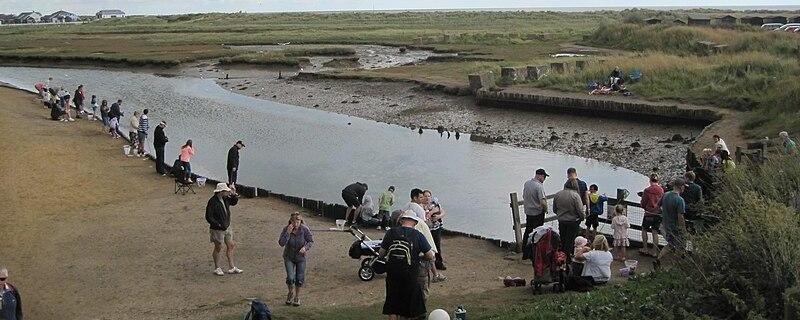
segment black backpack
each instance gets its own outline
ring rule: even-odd
[[[244,319],[247,320],[272,320],[271,312],[265,303],[258,299],[256,299],[251,302],[251,309],[247,314]]]
[[[414,251],[413,243],[409,239],[409,233],[413,231],[405,228],[394,228],[390,230],[393,232],[393,239],[389,246],[385,257],[386,261],[386,271],[396,273],[405,272],[409,272],[417,267],[413,262],[417,260],[412,256]]]

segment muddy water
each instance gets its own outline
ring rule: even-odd
[[[0,81],[32,90],[34,83],[52,77],[54,85],[62,85],[72,91],[79,84],[84,84],[88,95],[111,101],[122,98],[125,115],[132,115],[133,110],[150,109],[150,122],[153,126],[164,119],[168,124],[166,132],[170,140],[166,149],[167,163],[174,161],[183,142],[191,138],[198,152],[191,165],[196,173],[217,178],[225,177],[226,150],[237,140],[243,140],[248,147],[241,152],[240,183],[265,188],[275,192],[339,203],[341,189],[356,180],[370,184],[369,192],[374,198],[389,185],[397,186],[398,207],[407,203],[409,190],[414,187],[433,190],[448,211],[446,228],[507,240],[513,239],[509,201],[509,192],[521,193],[522,185],[539,166],[554,174],[545,184],[547,193],[554,193],[563,186],[565,169],[575,166],[584,180],[596,184],[611,195],[617,187],[639,190],[646,186],[646,178],[638,173],[598,161],[557,153],[469,141],[469,136],[463,133],[459,140],[430,130],[420,134],[407,128],[339,114],[277,103],[248,97],[225,90],[211,80],[185,77],[166,78],[140,73],[113,71],[1,67]]]
[[[378,69],[395,67],[411,63],[416,63],[424,60],[432,56],[450,56],[455,54],[437,54],[427,50],[408,50],[400,53],[399,48],[395,47],[376,45],[288,45],[284,46],[280,45],[255,45],[253,46],[232,46],[232,49],[261,52],[278,51],[294,49],[303,49],[329,47],[340,47],[351,48],[355,50],[354,57],[358,57],[359,69]],[[324,64],[333,60],[344,57],[322,56],[310,57],[310,65],[304,66],[302,71],[310,72],[314,72],[332,69],[324,66]]]

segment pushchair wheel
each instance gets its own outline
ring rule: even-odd
[[[366,258],[362,260],[361,265],[363,267],[369,265],[369,263],[370,263],[372,259],[370,258]]]
[[[369,281],[373,279],[375,275],[375,273],[371,266],[362,266],[359,270],[359,278],[363,281]]]

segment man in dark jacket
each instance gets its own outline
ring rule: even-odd
[[[346,187],[342,190],[342,197],[348,207],[346,213],[346,224],[348,225],[352,224],[355,215],[354,213],[357,208],[362,204],[364,195],[368,189],[367,183],[356,182]]]
[[[233,233],[230,227],[231,216],[230,215],[230,206],[235,206],[238,202],[238,195],[224,183],[218,183],[214,192],[215,194],[208,201],[206,209],[206,219],[210,226],[210,240],[214,245],[212,256],[213,258],[215,269],[213,273],[219,276],[224,276],[223,271],[219,265],[219,254],[221,253],[223,242],[226,246],[226,255],[229,267],[228,274],[239,274],[243,271],[235,266],[233,256],[236,247],[236,243],[233,238]]]
[[[22,305],[21,297],[18,290],[11,283],[7,282],[8,278],[8,269],[0,267],[0,319],[9,320],[23,320]]]
[[[237,183],[239,162],[239,151],[246,146],[241,141],[237,141],[229,150],[227,158],[228,185],[234,185]]]
[[[154,130],[154,147],[156,155],[156,170],[158,174],[166,175],[167,171],[165,170],[164,155],[164,151],[165,145],[168,141],[168,139],[164,132],[164,128],[166,127],[166,123],[163,120]]]

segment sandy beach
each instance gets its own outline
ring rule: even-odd
[[[277,71],[232,68],[198,65],[181,71],[182,75],[225,78],[216,81],[222,86],[236,93],[298,106],[320,109],[403,126],[415,129],[436,130],[440,128],[450,132],[470,133],[485,141],[558,152],[604,161],[645,174],[655,171],[670,174],[682,171],[689,140],[700,133],[700,127],[619,120],[495,108],[477,106],[472,96],[454,96],[435,91],[425,90],[414,84],[395,82],[375,82],[359,80],[325,79],[300,80],[290,78],[294,73],[283,71],[284,79],[278,79]],[[672,140],[677,134],[681,138]]]

